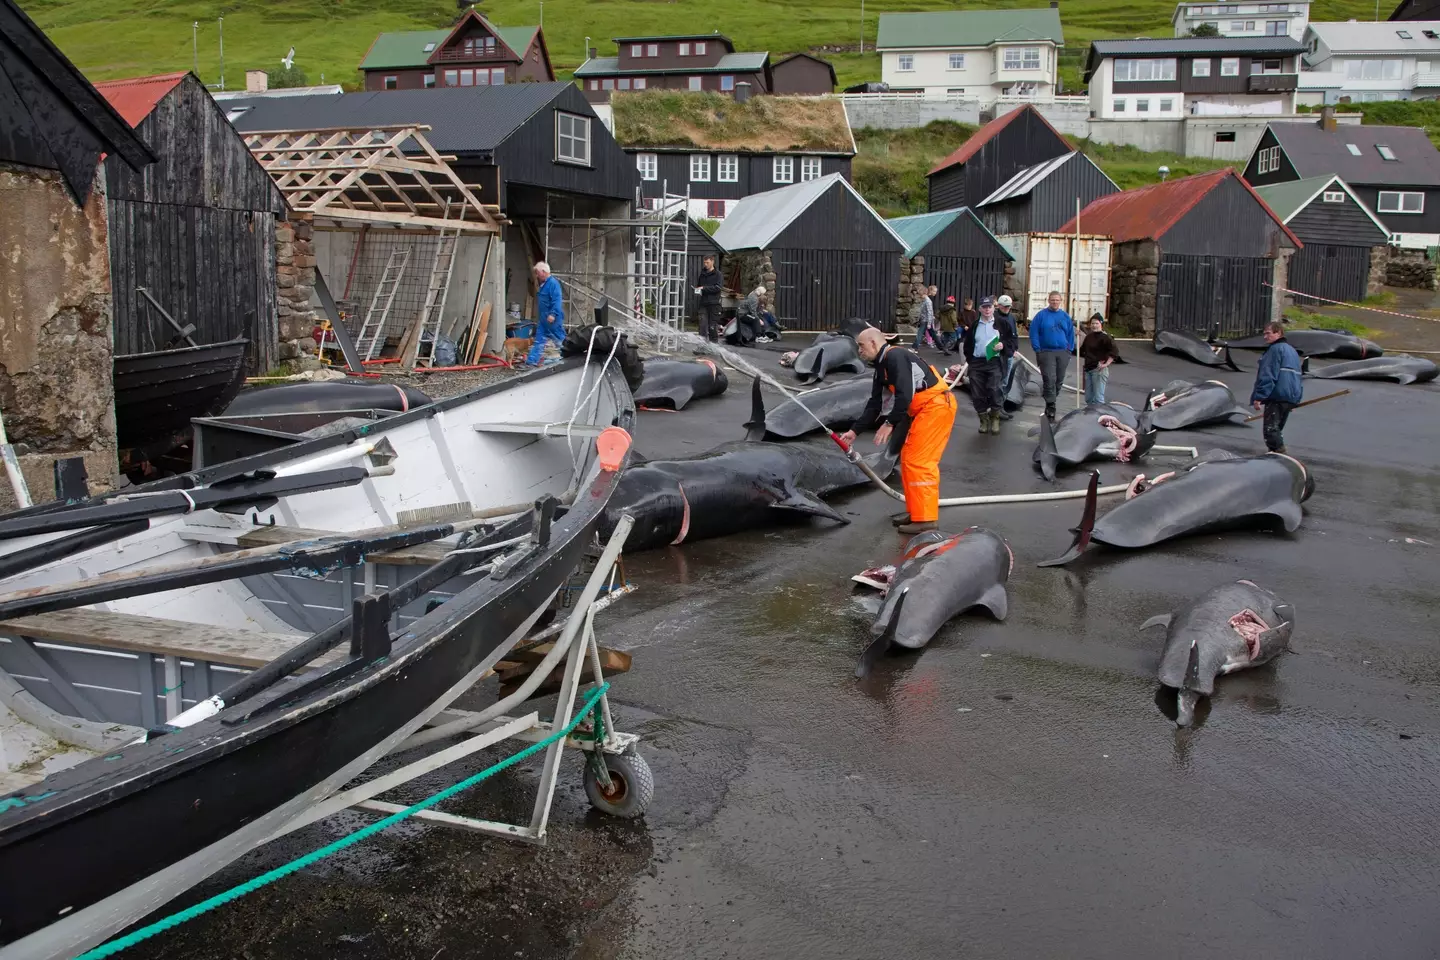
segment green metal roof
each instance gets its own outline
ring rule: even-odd
[[[879,21],[877,49],[902,49],[988,46],[995,43],[1047,40],[1063,46],[1063,33],[1058,9],[1047,7],[1035,9],[964,10],[922,13],[881,13]]]
[[[1255,186],[1255,190],[1278,217],[1283,221],[1287,221],[1304,207],[1327,185],[1337,178],[1333,175],[1328,175],[1285,182],[1267,186]]]
[[[426,53],[426,44],[440,45],[451,33],[453,28],[446,29],[382,33],[376,38],[360,67],[361,70],[406,68],[427,66],[434,49]],[[539,28],[535,26],[498,27],[493,28],[497,36],[522,58]]]
[[[914,257],[961,216],[972,219],[976,226],[994,241],[997,247],[1005,251],[1007,258],[1014,260],[1008,250],[968,206],[941,211],[889,219],[887,223],[906,245],[905,257]]]
[[[692,66],[665,68],[641,67],[623,69],[619,66],[620,57],[597,57],[586,60],[573,73],[576,78],[592,77],[607,77],[635,75],[737,73],[763,71],[769,57],[768,51],[724,54],[714,66]]]

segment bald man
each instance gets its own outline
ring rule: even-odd
[[[938,528],[939,466],[953,426],[957,406],[948,386],[935,369],[910,349],[890,345],[881,331],[870,326],[857,335],[860,357],[875,366],[872,396],[853,429],[841,437],[848,444],[854,444],[856,432],[880,423],[875,435],[876,445],[886,445],[894,429],[901,428],[904,441],[899,457],[907,512],[894,518],[900,532],[910,535]],[[891,410],[882,420],[881,412],[886,389],[894,395]]]

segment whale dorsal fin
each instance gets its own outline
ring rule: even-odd
[[[1293,533],[1301,524],[1303,517],[1303,512],[1299,504],[1288,498],[1274,504],[1262,512],[1273,516],[1280,520],[1287,533]]]
[[[1004,584],[996,583],[987,589],[977,601],[976,605],[986,608],[997,620],[1004,621],[1008,614],[1008,595]]]
[[[1172,618],[1171,614],[1167,613],[1153,616],[1140,625],[1139,630],[1142,631],[1157,626],[1162,626],[1168,628],[1171,622]]]

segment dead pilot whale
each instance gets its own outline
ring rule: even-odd
[[[1048,419],[1042,417],[1039,429],[1039,443],[1032,457],[1046,480],[1054,480],[1059,465],[1075,466],[1087,460],[1103,459],[1127,462],[1145,455],[1155,443],[1156,432],[1151,423],[1150,401],[1148,397],[1145,408],[1139,413],[1124,403],[1088,404],[1083,408],[1069,412],[1052,428]]]
[[[1246,417],[1252,412],[1239,404],[1229,386],[1218,380],[1199,381],[1179,379],[1169,383],[1151,399],[1155,408],[1151,421],[1157,430],[1176,430],[1232,421],[1235,416]]]
[[[725,392],[728,386],[727,377],[713,361],[705,359],[690,361],[652,359],[645,361],[643,382],[633,395],[636,404],[652,407],[667,406],[678,411],[682,409],[693,399],[717,396]]]
[[[1218,354],[1212,345],[1191,332],[1182,330],[1161,330],[1154,333],[1153,346],[1156,353],[1172,353],[1186,358],[1203,365],[1215,367],[1223,366],[1238,372],[1240,368],[1235,363],[1230,354],[1230,347],[1228,343],[1222,345]]]
[[[1150,618],[1139,629],[1161,626],[1166,627],[1166,642],[1157,673],[1160,684],[1177,691],[1176,726],[1187,727],[1192,723],[1198,698],[1212,696],[1216,677],[1263,664],[1287,650],[1294,626],[1294,608],[1251,581],[1241,580],[1211,589],[1174,614],[1165,614]]]
[[[1302,356],[1327,357],[1344,360],[1357,360],[1383,356],[1385,350],[1377,344],[1344,330],[1286,330],[1285,340]],[[1240,340],[1230,341],[1229,345],[1239,349],[1265,350],[1269,345],[1261,335]]]
[[[1151,546],[1175,537],[1208,531],[1259,526],[1279,526],[1290,533],[1299,527],[1303,514],[1300,504],[1313,493],[1314,483],[1303,463],[1287,455],[1274,453],[1242,458],[1223,451],[1211,451],[1173,474],[1164,474],[1149,481],[1142,475],[1134,479],[1126,500],[1096,520],[1098,473],[1092,474],[1082,519],[1070,549],[1060,557],[1037,564],[1042,567],[1064,565],[1076,559],[1093,541],[1128,550]]]
[[[757,378],[752,381],[752,410],[750,420],[745,423],[747,439],[756,441],[764,439],[781,440],[796,439],[821,428],[815,417],[823,421],[827,430],[842,431],[850,429],[863,412],[872,392],[873,378],[856,377],[817,388],[804,393],[799,399],[788,399],[767,411],[761,392],[761,381]],[[888,412],[891,396],[887,391],[881,412]],[[806,412],[807,407],[815,416]]]
[[[895,564],[869,570],[851,579],[885,590],[885,598],[871,629],[873,639],[863,653],[855,671],[856,677],[863,677],[893,644],[913,650],[923,648],[948,620],[973,607],[983,607],[1002,622],[1009,612],[1006,585],[1013,566],[1013,555],[1003,537],[986,528],[972,527],[953,535],[933,531],[913,537]]]
[[[1393,355],[1333,363],[1311,370],[1309,355],[1302,359],[1302,374],[1307,377],[1322,379],[1342,379],[1393,380],[1403,385],[1427,382],[1436,379],[1440,369],[1433,361],[1404,354]]]
[[[870,482],[864,472],[833,444],[792,444],[740,441],[723,444],[708,452],[681,459],[642,461],[626,469],[601,519],[600,540],[607,541],[623,513],[630,513],[636,520],[625,546],[629,552],[714,537],[775,524],[798,516],[817,516],[845,523],[850,522],[820,499],[833,493]],[[898,430],[885,450],[866,459],[882,479],[893,471],[903,439]]]
[[[826,375],[839,371],[862,373],[866,371],[866,366],[859,356],[856,340],[846,333],[827,333],[818,335],[812,345],[801,350],[794,359],[793,370],[801,382],[823,380]]]

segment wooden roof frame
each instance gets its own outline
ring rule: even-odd
[[[403,227],[460,229],[472,233],[497,234],[503,222],[498,205],[483,204],[448,164],[455,157],[440,155],[423,135],[429,125],[404,125],[250,132],[243,135],[246,146],[276,184],[293,211],[342,222]],[[453,214],[446,218],[447,205]]]

